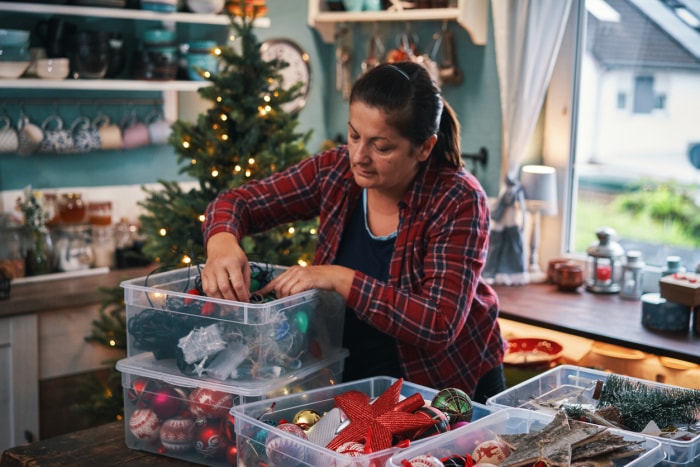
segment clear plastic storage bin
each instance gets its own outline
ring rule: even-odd
[[[125,296],[127,327],[127,357],[147,353],[159,362],[159,371],[197,378],[204,377],[235,385],[252,381],[268,381],[314,364],[338,352],[342,344],[345,302],[337,293],[313,289],[285,298],[265,301],[261,303],[246,303],[207,297],[193,293],[199,282],[201,266],[193,266],[154,274],[121,282]],[[251,263],[253,269],[263,269],[273,277],[283,271],[284,267]]]
[[[327,386],[341,381],[347,350],[343,349],[335,354],[284,377],[270,380],[263,384],[245,387],[200,380],[158,371],[148,362],[144,362],[145,354],[120,360],[116,367],[122,374],[122,383],[124,394],[124,419],[126,444],[128,448],[155,453],[174,458],[216,467],[236,465],[236,446],[234,422],[230,409],[238,405]]]
[[[304,409],[309,409],[323,415],[334,407],[334,397],[352,390],[366,394],[372,399],[384,393],[398,379],[385,376],[380,376],[340,384],[252,403],[243,404],[233,407],[231,412],[234,416],[239,457],[239,466],[265,465],[268,461],[265,444],[265,439],[268,433],[274,433],[283,439],[302,447],[292,456],[279,451],[275,452],[278,461],[273,465],[287,465],[299,467],[342,466],[382,466],[394,452],[401,448],[394,447],[368,454],[352,457],[339,453],[271,426],[283,420],[292,421],[296,413]],[[439,391],[404,381],[401,388],[401,396],[407,397],[419,393],[428,404]],[[493,410],[480,403],[473,403],[473,421],[482,418]],[[444,436],[446,434],[438,434],[413,443],[421,443],[427,440]]]
[[[470,424],[434,438],[429,438],[426,442],[413,446],[394,454],[385,465],[389,467],[403,467],[402,460],[410,460],[422,455],[429,455],[440,459],[456,455],[462,456],[472,453],[479,444],[485,441],[495,439],[498,434],[511,434],[532,433],[540,430],[552,421],[555,416],[542,412],[536,412],[523,409],[507,408],[488,415]],[[619,430],[609,429],[611,433],[622,436],[626,441],[640,442],[647,451],[634,457],[624,458],[616,460],[615,466],[627,466],[648,467],[653,466],[664,459],[664,453],[658,441],[629,432]]]
[[[536,403],[534,399],[543,399],[563,401],[576,404],[587,404],[598,405],[592,396],[596,381],[606,382],[611,373],[572,365],[561,365],[510,388],[488,399],[486,405],[498,409],[514,407],[553,413],[556,408],[547,408],[540,403]],[[700,463],[700,435],[688,440],[675,440],[662,437],[649,436],[661,443],[662,447],[666,454],[665,465],[686,465],[694,461]],[[678,387],[625,376],[625,379],[652,387],[672,389]]]

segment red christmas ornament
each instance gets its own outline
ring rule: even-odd
[[[370,396],[359,391],[349,391],[334,397],[336,406],[343,410],[350,420],[350,424],[337,435],[326,447],[332,450],[336,449],[345,442],[352,441],[360,442],[364,439],[367,452],[371,453],[391,447],[393,435],[434,425],[436,421],[421,415],[395,410],[397,405],[402,406],[398,401],[400,394],[403,379],[399,379],[370,404]]]
[[[225,457],[228,464],[235,466],[238,462],[237,460],[238,456],[238,452],[237,447],[234,443],[233,445],[227,446],[226,451]]]
[[[438,434],[450,431],[450,425],[448,416],[442,411],[432,406],[425,406],[418,409],[413,413],[421,415],[436,422],[434,425],[426,428],[422,428],[411,434],[411,440],[417,440],[429,437]]]
[[[149,442],[154,442],[158,440],[161,427],[158,417],[153,410],[146,408],[142,408],[140,409],[136,409],[131,415],[128,423],[130,431],[136,438]]]
[[[222,436],[218,426],[207,424],[202,424],[197,430],[194,437],[194,446],[196,451],[206,458],[214,458],[223,457],[224,454],[228,445]]]
[[[206,317],[210,317],[214,315],[217,311],[217,307],[215,303],[211,302],[207,302],[205,303],[204,303],[201,309],[201,315]]]
[[[235,423],[235,419],[233,415],[229,411],[222,419],[221,423],[222,427],[221,432],[223,432],[228,443],[236,444]]]
[[[155,381],[148,379],[135,379],[132,383],[130,388],[127,391],[127,398],[138,407],[140,408],[147,407],[153,397],[154,390],[157,390],[157,385]]]
[[[268,434],[265,443],[265,452],[270,462],[274,465],[290,465],[299,462],[304,462],[305,456],[305,448],[302,444],[295,441],[295,438],[308,439],[306,434],[299,426],[291,423],[278,424],[277,429],[286,433],[283,436],[272,430]]]
[[[194,422],[188,418],[178,416],[164,421],[160,433],[160,439],[163,446],[168,453],[181,453],[189,450],[193,447],[194,429]]]
[[[201,294],[199,290],[195,288],[194,288],[187,291],[187,294],[192,295],[200,296]],[[184,297],[184,305],[189,305],[195,301],[195,298]]]
[[[167,419],[172,417],[182,410],[185,401],[182,398],[183,394],[170,387],[163,387],[154,392],[151,401],[151,407],[161,420]]]
[[[231,394],[206,388],[197,388],[190,393],[189,398],[189,409],[191,413],[196,419],[213,418],[219,418],[225,416],[229,411],[233,405],[233,398]]]

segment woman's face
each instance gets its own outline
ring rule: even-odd
[[[419,147],[415,147],[410,141],[402,136],[391,126],[387,123],[385,114],[379,109],[360,102],[350,103],[348,130],[348,145],[351,168],[356,182],[361,187],[376,190],[400,200],[418,171],[419,163],[427,159],[434,144],[434,138],[430,138]]]

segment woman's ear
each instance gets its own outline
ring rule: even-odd
[[[429,156],[433,148],[437,141],[438,136],[435,133],[426,139],[420,146],[417,158],[419,162],[424,162]]]

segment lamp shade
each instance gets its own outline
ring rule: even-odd
[[[539,210],[544,215],[557,215],[557,193],[556,170],[552,167],[541,165],[527,165],[522,167],[520,178],[521,185],[524,191],[526,201],[529,208]]]

